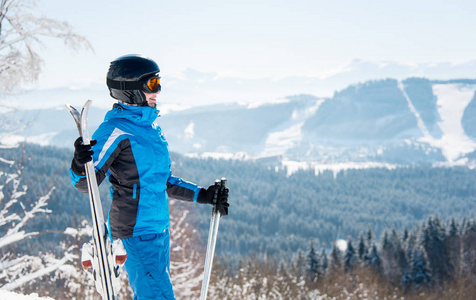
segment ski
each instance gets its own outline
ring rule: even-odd
[[[93,232],[92,242],[84,244],[82,250],[82,266],[86,270],[92,267],[91,275],[95,283],[96,289],[103,299],[112,300],[116,299],[120,288],[120,282],[119,278],[120,272],[120,267],[125,262],[126,254],[121,240],[117,240],[112,243],[108,235],[107,226],[105,222],[96,177],[94,163],[91,161],[85,165],[86,171],[86,178],[88,187],[92,218]],[[87,116],[92,101],[88,100],[83,106],[80,112],[71,105],[66,104],[66,107],[73,117],[80,135],[83,140],[83,144],[88,145],[90,141],[87,126]]]
[[[216,190],[214,195],[212,213],[210,224],[207,246],[206,256],[204,270],[204,278],[202,282],[202,286],[201,291],[200,300],[206,300],[207,296],[209,283],[211,274],[213,260],[215,249],[218,231],[219,223],[221,216],[220,212],[217,208],[217,200],[218,190]],[[221,180],[216,180],[215,185],[220,187],[221,191],[225,188],[226,178],[222,178]]]

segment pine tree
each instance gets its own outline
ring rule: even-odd
[[[347,242],[347,247],[344,260],[344,266],[347,273],[348,271],[350,274],[353,270],[357,262],[357,258],[354,246],[353,247],[353,243],[351,239],[350,238]]]
[[[464,235],[462,237],[462,241],[463,255],[461,264],[462,268],[462,274],[467,278],[476,278],[476,221],[468,221]]]
[[[388,234],[388,232],[386,231],[384,231],[382,240],[381,242],[382,252],[386,251],[391,249],[391,245],[389,241]]]
[[[308,264],[307,275],[309,282],[313,282],[317,281],[320,266],[319,265],[319,260],[314,247],[314,245],[311,241],[310,248],[310,250],[308,256]]]
[[[404,242],[409,238],[409,232],[407,228],[405,228],[404,231],[402,239],[403,243]]]
[[[473,222],[469,221],[467,222],[466,231],[465,229],[465,234],[472,232],[476,232],[476,220],[473,220]]]
[[[410,260],[411,254],[412,256],[413,251],[417,246],[417,238],[414,232],[410,233],[404,245],[407,255],[407,256]]]
[[[331,269],[338,270],[342,268],[342,256],[341,252],[338,248],[335,242],[333,245],[333,247],[331,253],[331,266],[330,264]]]
[[[327,270],[328,266],[328,261],[327,254],[325,248],[323,248],[320,255],[321,259],[321,269],[320,274],[325,274]]]
[[[449,223],[448,227],[448,234],[444,242],[444,246],[447,250],[448,258],[448,263],[451,267],[450,277],[455,279],[455,276],[460,276],[462,271],[462,263],[461,265],[462,259],[461,255],[462,243],[461,230],[457,221],[452,217]]]
[[[420,289],[425,285],[428,286],[431,284],[431,273],[428,266],[428,262],[424,254],[424,249],[414,249],[412,254],[411,263],[411,280],[415,288]]]
[[[427,224],[424,228],[422,234],[422,245],[427,254],[429,265],[432,272],[432,279],[438,284],[440,284],[449,279],[450,279],[454,269],[450,263],[450,259],[448,254],[448,250],[445,244],[446,236],[445,230],[441,223],[440,219],[435,217],[430,217],[427,222]]]
[[[377,247],[375,244],[373,244],[370,251],[367,262],[370,267],[375,271],[378,273],[381,273],[382,269],[381,270],[382,264],[382,262],[380,256],[378,252]]]
[[[358,256],[361,261],[365,261],[368,254],[368,249],[364,239],[363,235],[360,235],[359,237],[358,250]]]
[[[452,217],[450,222],[449,235],[450,236],[457,236],[459,232],[459,230],[457,222],[454,217]]]
[[[383,241],[382,254],[382,263],[383,271],[388,280],[393,283],[397,284],[405,280],[404,276],[408,273],[409,268],[408,263],[405,252],[402,246],[401,241],[395,229],[393,229],[390,236],[385,232]]]
[[[301,250],[299,250],[298,253],[296,261],[295,260],[293,271],[295,272],[291,272],[298,278],[302,278],[300,277],[304,276],[304,270],[306,270],[306,265],[305,258]]]
[[[369,248],[374,242],[374,234],[371,227],[369,226],[367,231],[366,238],[366,243],[368,246]]]
[[[398,266],[398,271],[400,275],[401,273],[401,284],[406,285],[408,285],[411,280],[410,271],[410,267],[408,258],[405,249],[396,232],[397,231],[392,231],[392,235],[394,242],[394,254],[396,258]],[[406,239],[408,239],[408,232],[406,232]]]

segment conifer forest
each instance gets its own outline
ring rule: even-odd
[[[310,171],[299,171],[290,175],[285,171],[250,161],[187,158],[172,152],[172,168],[175,175],[204,186],[212,184],[219,175],[227,178],[230,191],[230,214],[221,220],[209,295],[210,299],[469,299],[476,293],[476,171],[466,168],[437,168],[426,166],[384,169],[350,170],[335,173],[328,171],[317,174]],[[70,258],[69,263],[50,274],[46,274],[14,290],[28,293],[39,291],[56,299],[95,298],[94,287],[79,266],[80,245],[89,239],[88,235],[69,234],[67,228],[83,229],[90,219],[87,195],[74,191],[68,175],[72,152],[68,149],[25,144],[17,149],[2,149],[2,158],[15,164],[1,163],[1,174],[21,172],[21,177],[15,186],[8,177],[1,177],[3,198],[8,199],[23,185],[29,187],[22,192],[21,205],[14,203],[7,209],[19,215],[34,203],[39,196],[50,193],[46,208],[25,225],[24,231],[41,233],[0,248],[3,260],[12,262],[21,254],[37,255],[43,259],[42,267],[54,259]],[[172,278],[178,299],[198,299],[211,210],[209,206],[171,201]],[[21,275],[2,265],[1,285],[13,282]],[[108,185],[106,181],[101,186],[104,211],[108,212]],[[0,227],[2,237],[12,228],[8,225]],[[125,299],[132,294],[126,287],[122,294]],[[180,274],[187,274],[187,280]]]

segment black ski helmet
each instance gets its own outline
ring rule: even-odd
[[[146,83],[151,77],[158,77],[158,73],[160,72],[159,66],[152,59],[139,55],[131,54],[122,56],[111,62],[107,75],[107,85],[109,89],[111,97],[128,104],[141,105],[146,101],[144,91],[148,91]],[[159,83],[158,90],[161,89],[160,84]]]

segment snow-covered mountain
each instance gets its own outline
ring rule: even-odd
[[[208,106],[199,106],[186,109],[163,107],[160,122],[168,140],[172,151],[198,156],[215,156],[258,159],[270,163],[291,166],[322,168],[343,167],[350,162],[355,167],[404,165],[422,163],[438,165],[467,165],[472,167],[476,166],[476,80],[433,81],[422,78],[410,78],[402,81],[391,79],[371,81],[350,86],[334,93],[332,98],[320,98],[310,95],[291,96],[276,102],[254,105],[240,103]],[[55,109],[17,111],[7,120],[11,121],[32,122],[35,126],[30,126],[18,136],[2,137],[2,142],[25,139],[30,142],[70,147],[77,134],[70,116],[62,106]],[[92,110],[89,118],[92,132],[102,120],[106,109],[97,108]]]
[[[168,114],[164,116],[162,123],[172,148],[180,152],[207,155],[211,153],[232,153],[236,156],[250,156],[271,162],[275,157],[289,167],[333,168],[337,166],[343,168],[350,163],[355,167],[391,166],[424,163],[439,165],[475,165],[476,135],[476,96],[476,80],[434,81],[418,78],[411,78],[401,81],[391,79],[367,82],[351,86],[335,93],[333,97],[324,99],[308,95],[288,97],[283,101],[256,106],[232,105],[220,107],[193,109]]]

